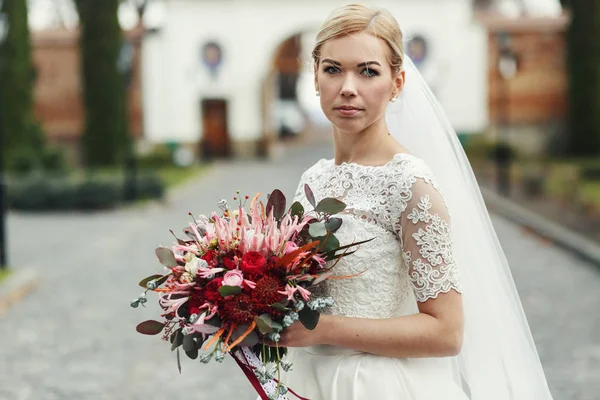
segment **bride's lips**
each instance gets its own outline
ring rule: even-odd
[[[362,109],[352,106],[339,106],[341,107],[336,107],[335,110],[339,112],[342,116],[350,117],[355,115],[361,111],[362,111]]]

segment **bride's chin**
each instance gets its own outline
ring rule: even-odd
[[[342,121],[340,124],[340,121],[330,121],[335,131],[345,135],[352,135],[357,134],[364,131],[367,127],[364,123],[360,123],[357,121]]]

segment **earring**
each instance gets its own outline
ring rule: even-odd
[[[395,95],[393,98],[392,96],[391,102],[395,103],[397,101],[397,97]]]
[[[320,92],[318,91],[316,91],[316,96],[319,97],[320,96]]]

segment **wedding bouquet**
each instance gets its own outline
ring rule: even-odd
[[[289,390],[279,380],[280,368],[287,370],[292,366],[282,358],[287,350],[277,345],[281,332],[298,320],[309,330],[316,327],[322,309],[333,304],[332,298],[318,297],[313,293],[316,285],[328,279],[340,279],[349,277],[334,276],[331,270],[338,260],[355,252],[352,248],[366,241],[342,245],[334,234],[342,224],[342,218],[333,216],[345,210],[345,203],[333,198],[324,198],[317,203],[309,186],[305,185],[305,194],[313,210],[306,212],[300,203],[295,201],[286,212],[286,199],[281,191],[275,190],[269,195],[266,208],[257,194],[251,202],[248,213],[244,208],[249,198],[233,197],[239,204],[232,210],[224,199],[219,202],[220,213],[195,218],[184,231],[187,239],[180,239],[171,231],[177,242],[170,248],[160,247],[156,249],[157,258],[165,268],[165,273],[149,276],[139,283],[146,291],[130,303],[133,308],[146,304],[146,292],[151,291],[158,293],[162,321],[151,320],[140,323],[135,330],[148,336],[162,333],[162,338],[171,343],[171,350],[177,350],[177,365],[181,373],[179,347],[189,358],[208,363],[212,358],[220,363],[228,353],[234,358],[263,399],[277,398]],[[270,393],[266,393],[267,384],[277,384]],[[276,344],[269,347],[265,341]]]

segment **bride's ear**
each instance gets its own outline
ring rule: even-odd
[[[405,72],[406,71],[402,70],[394,76],[394,92],[398,94],[401,93],[402,90],[404,86],[405,80]]]

